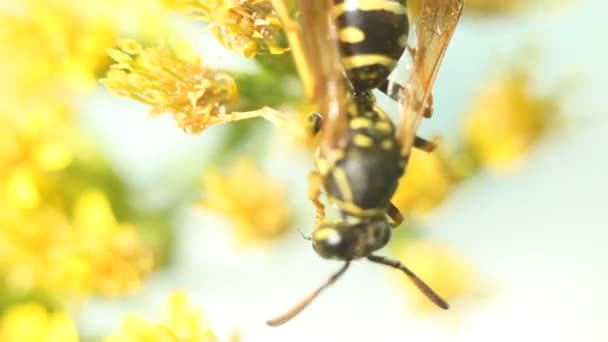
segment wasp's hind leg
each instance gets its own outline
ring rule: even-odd
[[[427,140],[423,138],[416,136],[414,142],[413,147],[417,148],[426,152],[431,152],[435,150],[437,146],[435,142]]]
[[[316,209],[315,222],[315,227],[318,227],[325,218],[325,208],[323,204],[319,199],[321,193],[321,189],[323,184],[323,179],[322,175],[317,172],[311,172],[309,176],[309,182],[308,197],[312,202]]]
[[[396,82],[386,79],[377,89],[389,97],[397,102],[400,102],[402,95],[404,91],[404,87],[400,84]],[[426,118],[431,118],[433,111],[433,98],[431,93],[425,105],[423,115]]]

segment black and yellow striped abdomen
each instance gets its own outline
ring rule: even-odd
[[[379,86],[395,68],[399,59],[403,53],[407,44],[408,24],[406,0],[335,0],[332,11],[338,29],[340,50],[342,58],[342,63],[348,78],[352,84],[355,91],[359,91],[373,89]]]
[[[324,186],[331,201],[340,209],[343,214],[356,217],[383,217],[397,186],[399,179],[403,173],[405,165],[403,160],[400,156],[398,143],[395,137],[395,129],[393,124],[383,111],[369,100],[373,99],[370,92],[364,92],[363,96],[354,98],[354,103],[348,108],[348,126],[345,132],[345,144],[342,155],[336,159],[332,165],[328,165],[325,170],[319,169],[325,177]]]

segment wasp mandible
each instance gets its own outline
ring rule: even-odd
[[[324,258],[343,260],[345,265],[323,284],[286,313],[267,321],[268,325],[275,326],[283,324],[298,314],[347,270],[352,260],[363,259],[402,270],[428,298],[441,308],[448,309],[448,304],[408,268],[399,261],[373,254],[389,242],[392,229],[403,221],[403,216],[391,202],[400,178],[404,174],[412,146],[429,151],[435,147],[432,143],[415,135],[422,116],[430,117],[432,110],[431,90],[438,70],[463,8],[463,0],[420,0],[406,5],[406,0],[300,0],[298,6],[299,19],[293,19],[283,0],[271,0],[284,26],[307,98],[318,104],[322,114],[313,114],[310,118],[312,134],[322,134],[315,162],[317,170],[310,175],[309,196],[317,210],[315,227],[311,239],[314,250]],[[400,103],[401,121],[397,129],[382,109],[376,105],[372,89],[378,89]],[[410,66],[409,74],[402,84],[390,81],[389,76],[397,66],[397,62],[405,52]],[[322,190],[340,213],[340,221],[330,222],[325,220],[325,207],[319,199]],[[409,31],[415,31],[415,45],[408,44]]]

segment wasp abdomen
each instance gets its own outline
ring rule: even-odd
[[[407,8],[404,0],[335,0],[333,8],[333,13],[339,33],[339,42],[343,67],[355,90],[364,90],[376,88],[383,82],[394,69],[406,46],[409,26],[408,21]]]

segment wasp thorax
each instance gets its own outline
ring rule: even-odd
[[[345,260],[350,260],[364,257],[377,250],[385,246],[389,241],[391,234],[391,227],[384,218],[375,218],[353,223],[342,222],[334,223],[323,223],[315,230],[312,236],[313,244],[313,249],[322,257],[327,258]]]

